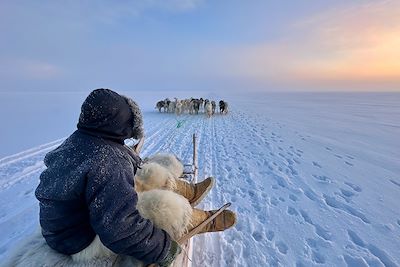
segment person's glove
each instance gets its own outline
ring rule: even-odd
[[[167,255],[166,256],[162,261],[158,263],[159,267],[169,267],[182,250],[178,243],[176,241],[172,241],[171,244],[170,248]]]

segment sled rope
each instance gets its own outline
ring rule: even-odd
[[[186,115],[186,117],[179,121],[176,117],[175,120],[177,121],[177,125],[174,124],[173,130],[172,130],[170,134],[167,138],[165,142],[166,146],[162,148],[166,151],[170,151],[171,149],[172,143],[171,143],[174,138],[176,138],[176,134],[179,130],[179,129],[183,124],[189,116],[190,115]]]
[[[182,248],[182,249],[184,253],[186,258],[191,262],[192,262],[192,259],[190,258],[186,249]]]
[[[176,129],[177,128],[178,128],[182,127],[184,123],[186,120],[180,120],[176,119],[177,123]]]

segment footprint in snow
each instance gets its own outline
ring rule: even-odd
[[[350,187],[355,191],[357,192],[361,192],[362,190],[363,189],[359,186],[355,184],[353,184],[349,182],[345,182],[343,183]]]
[[[264,240],[264,238],[263,234],[257,231],[254,231],[252,234],[253,238],[257,241],[259,242],[263,240]]]
[[[318,252],[320,251],[312,250],[312,259],[315,263],[320,264],[324,264],[326,261],[325,257],[322,253]]]
[[[397,265],[389,254],[384,250],[372,244],[367,243],[360,238],[355,232],[349,229],[347,231],[348,233],[349,241],[353,243],[355,245],[367,250],[372,254],[376,256],[385,266],[397,266]]]
[[[324,183],[331,183],[331,179],[328,177],[324,175],[320,175],[312,174],[313,177],[318,181]]]
[[[275,242],[277,243],[275,244],[281,254],[287,254],[288,248],[288,247],[284,242],[280,241],[277,241],[279,242]]]
[[[298,164],[302,163],[299,161],[301,160],[299,160],[295,158],[293,158],[293,161]]]
[[[266,235],[267,239],[270,241],[272,241],[275,235],[274,231],[269,230]]]
[[[390,182],[394,184],[395,185],[400,187],[400,183],[395,181],[396,180],[390,179]]]
[[[271,171],[273,171],[274,168],[272,166],[268,165],[268,169]]]
[[[287,210],[287,212],[288,214],[293,216],[297,216],[299,215],[298,211],[294,208],[289,206]]]
[[[345,161],[345,165],[346,164],[350,166],[354,166],[355,165],[347,161]]]
[[[355,209],[352,205],[348,205],[337,200],[335,197],[326,195],[325,194],[323,195],[325,203],[329,206],[333,208],[341,210],[353,216],[357,217],[363,221],[364,223],[369,224],[372,222],[366,217],[364,213],[363,213],[359,210]]]
[[[314,161],[313,160],[312,164],[317,167],[322,168],[322,166],[318,163]]]
[[[340,187],[341,194],[344,196],[349,198],[354,196],[356,194],[348,190],[341,188]]]
[[[304,192],[304,195],[308,198],[313,201],[317,201],[318,200],[318,196],[314,191],[310,189],[306,189]]]
[[[311,257],[312,261],[318,264],[324,264],[326,260],[324,255],[319,251],[320,244],[316,244],[318,243],[317,240],[309,238],[306,241],[311,250],[312,254]]]
[[[347,265],[347,267],[357,266],[362,267],[366,267],[370,266],[364,259],[356,256],[352,257],[354,256],[346,255],[347,254],[343,255],[343,258]]]
[[[289,200],[290,199],[295,202],[299,199],[295,196],[296,195],[290,194],[289,196]]]
[[[274,197],[273,196],[270,200],[270,204],[274,206],[277,206],[279,203],[278,199],[277,199]]]

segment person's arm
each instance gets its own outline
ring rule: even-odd
[[[149,220],[145,219],[141,216],[136,208],[137,200],[137,195],[133,187],[133,175],[126,171],[120,169],[117,164],[109,162],[109,164],[102,164],[108,167],[100,167],[96,170],[89,173],[87,182],[86,197],[90,215],[91,224],[94,230],[104,245],[117,254],[123,254],[132,256],[147,263],[151,263],[163,261],[166,257],[171,247],[171,238],[165,231],[157,228]]]

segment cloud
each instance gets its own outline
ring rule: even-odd
[[[39,3],[27,1],[23,4],[13,1],[0,1],[0,22],[7,25],[9,21],[13,21],[16,17],[23,20],[30,18],[42,20],[65,21],[66,23],[80,27],[86,27],[91,24],[101,23],[110,24],[119,22],[125,19],[136,18],[147,15],[153,11],[162,11],[174,13],[188,12],[197,8],[203,4],[204,0],[151,0],[129,1],[84,0],[80,1],[43,1]]]
[[[370,83],[400,85],[400,1],[386,1],[380,2],[366,3],[349,7],[333,9],[296,22],[290,26],[281,38],[265,43],[229,48],[226,53],[226,63],[227,73],[238,76],[259,81],[272,81],[284,83],[293,83],[302,82],[306,84],[345,84],[347,80],[349,84],[365,84]]]
[[[4,61],[0,68],[0,77],[7,77],[7,79],[13,78],[14,79],[40,80],[48,80],[57,78],[61,77],[63,73],[61,68],[53,64],[46,62],[33,60],[29,60],[23,59],[25,60],[12,60]]]
[[[175,11],[185,11],[192,10],[200,6],[203,2],[203,0],[147,0],[143,1],[144,8],[158,8]]]

